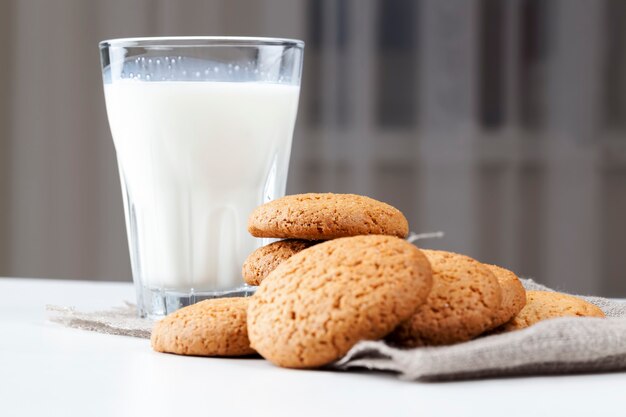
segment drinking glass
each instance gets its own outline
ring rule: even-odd
[[[304,45],[302,41],[285,39],[230,37],[163,37],[107,40],[99,43],[107,113],[116,152],[121,183],[133,279],[136,289],[139,315],[143,317],[160,317],[186,305],[208,298],[250,295],[252,288],[242,284],[241,267],[246,257],[263,242],[247,233],[247,217],[256,206],[284,195],[293,133],[298,104]]]

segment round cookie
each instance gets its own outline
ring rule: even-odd
[[[527,300],[526,306],[511,321],[500,327],[500,331],[510,331],[523,329],[543,320],[554,318],[571,316],[576,317],[605,317],[603,311],[597,306],[577,297],[556,292],[546,291],[530,291],[526,292]]]
[[[248,331],[252,347],[268,360],[280,366],[294,368],[312,368],[330,363],[345,355],[352,346],[361,340],[374,340],[382,338],[413,313],[426,298],[432,285],[431,269],[428,260],[418,248],[402,239],[389,236],[371,235],[342,238],[320,243],[297,254],[282,263],[263,280],[251,301],[248,311]]]
[[[297,253],[319,242],[316,241],[305,240],[297,239],[286,239],[266,245],[252,252],[245,261],[242,268],[242,274],[245,282],[250,285],[259,285],[262,280],[281,263]]]
[[[466,256],[448,252],[432,250],[422,250],[432,265],[433,283],[432,289],[426,301],[411,317],[396,328],[387,338],[390,343],[406,347],[431,346],[452,344],[469,340],[492,328],[494,318],[501,307],[501,290],[496,277],[486,266],[475,260]]]
[[[249,217],[248,224],[248,230],[253,236],[260,237],[283,238],[293,238],[311,240],[327,240],[342,237],[361,235],[390,235],[405,238],[408,234],[408,223],[404,215],[397,209],[385,203],[363,196],[348,194],[311,194],[290,195],[264,204],[256,208]]]
[[[493,326],[495,327],[499,326],[509,321],[522,310],[526,303],[526,292],[518,277],[511,271],[498,266],[485,264],[496,277],[501,288],[502,296],[501,306],[495,316]]]
[[[173,312],[155,324],[151,337],[151,344],[155,351],[184,355],[207,356],[240,356],[256,353],[250,346],[246,324],[247,312],[250,297],[235,297],[205,300]]]

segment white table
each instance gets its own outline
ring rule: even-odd
[[[553,377],[511,378],[449,383],[426,383],[404,382],[386,374],[303,371],[280,369],[260,359],[229,359],[182,357],[152,352],[147,340],[101,334],[66,328],[46,321],[45,304],[52,304],[92,310],[119,305],[125,300],[133,300],[133,286],[125,283],[104,283],[0,278],[0,416],[207,416],[235,415],[254,416],[426,416],[430,415],[451,416],[581,416],[626,415],[626,373]]]

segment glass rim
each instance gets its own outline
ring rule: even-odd
[[[118,38],[109,39],[99,42],[99,48],[102,49],[110,47],[213,47],[244,47],[267,46],[291,46],[303,49],[306,44],[302,40],[286,38],[260,37],[230,36],[166,36],[164,37],[140,37]]]

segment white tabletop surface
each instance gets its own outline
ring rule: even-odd
[[[46,320],[45,305],[50,304],[93,310],[119,305],[125,300],[133,300],[133,287],[129,284],[0,278],[0,416],[221,416],[401,416],[569,416],[626,416],[626,373],[548,377],[533,377],[438,383],[405,382],[387,374],[287,370],[278,368],[260,359],[230,359],[183,357],[152,352],[148,340],[101,334],[66,328]]]

